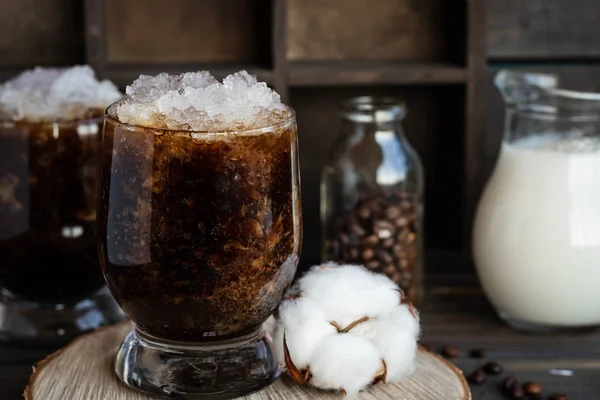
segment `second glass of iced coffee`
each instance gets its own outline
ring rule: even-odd
[[[81,65],[62,68],[36,68],[25,71],[0,85],[0,341],[61,344],[84,332],[122,320],[124,316],[106,289],[99,264],[94,231],[95,226],[103,110],[122,96],[117,87],[109,81],[98,80],[90,66]]]
[[[121,380],[132,388],[154,394],[182,398],[204,396],[211,399],[232,398],[260,389],[274,381],[279,375],[269,339],[262,325],[279,304],[296,271],[301,243],[300,187],[296,123],[294,111],[281,103],[277,94],[245,72],[235,73],[220,83],[206,72],[175,75],[142,76],[127,88],[127,96],[107,109],[104,130],[98,215],[98,236],[102,266],[110,291],[136,326],[117,353],[116,371]]]

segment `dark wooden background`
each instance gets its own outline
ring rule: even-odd
[[[318,188],[320,171],[338,129],[337,104],[348,96],[367,94],[391,94],[405,100],[410,111],[405,124],[407,135],[420,153],[426,166],[427,184],[426,216],[427,278],[431,290],[422,309],[424,339],[438,347],[447,343],[459,345],[463,353],[456,362],[467,373],[480,362],[466,358],[466,349],[487,346],[490,358],[501,360],[508,372],[524,380],[537,379],[550,391],[568,392],[572,400],[600,400],[599,380],[600,334],[551,336],[529,335],[514,331],[499,322],[480,290],[463,287],[477,284],[469,259],[469,230],[474,203],[494,165],[503,128],[503,104],[492,84],[493,74],[502,67],[558,72],[568,88],[600,91],[600,6],[597,0],[107,0],[0,0],[0,81],[36,65],[69,65],[90,62],[102,77],[109,77],[122,87],[142,73],[177,72],[207,68],[220,77],[243,67],[269,83],[298,111],[305,225],[303,265],[318,262],[319,247]],[[34,362],[44,357],[49,350],[0,345],[0,399],[19,399]],[[500,400],[496,378],[486,385],[473,388],[473,399]],[[552,375],[554,369],[572,371],[573,377]]]
[[[0,7],[0,81],[35,65],[63,65],[91,63],[102,77],[113,79],[122,88],[141,73],[176,72],[206,67],[220,76],[244,67],[273,85],[298,112],[300,134],[305,233],[303,264],[318,263],[320,243],[318,181],[327,151],[338,131],[337,105],[346,97],[365,94],[390,94],[405,100],[409,108],[405,131],[423,159],[426,169],[426,248],[441,261],[427,267],[430,272],[447,273],[472,279],[472,268],[468,262],[472,208],[494,164],[502,131],[503,105],[491,82],[494,72],[503,67],[537,69],[560,73],[569,87],[600,91],[600,11],[595,0],[172,0],[145,0],[2,0]]]

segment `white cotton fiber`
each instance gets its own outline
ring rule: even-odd
[[[315,302],[310,299],[303,298],[299,298],[294,300],[285,301],[279,309],[279,323],[275,331],[274,338],[276,351],[276,355],[282,367],[285,367],[284,360],[284,350],[283,342],[284,334],[289,353],[291,358],[298,369],[303,369],[307,367],[315,349],[326,336],[335,334],[337,332],[335,327],[327,321],[323,312]]]
[[[347,265],[342,268],[332,263],[314,267],[298,282],[304,297],[310,298],[320,304],[328,319],[337,321],[340,325],[345,326],[362,317],[375,317],[389,313],[400,302],[400,295],[397,285],[386,276],[372,272],[361,266],[355,265]]]
[[[280,305],[275,338],[276,354],[282,366],[309,372],[309,383],[323,389],[342,390],[348,394],[354,394],[378,380],[385,382],[400,381],[413,373],[420,329],[418,313],[414,306],[403,304],[400,289],[386,276],[373,273],[360,266],[329,264],[314,267],[289,290],[287,299]],[[284,331],[292,365],[286,365],[284,358],[283,336]],[[303,377],[295,379],[301,383],[306,383]]]
[[[383,366],[377,350],[369,341],[350,335],[336,335],[325,338],[317,348],[311,363],[311,371],[312,375],[311,384],[319,388],[328,389],[344,390],[348,395],[352,395],[371,383]]]
[[[360,324],[351,330],[348,334],[368,340],[375,345],[386,363],[387,371],[386,382],[400,381],[414,371],[414,359],[416,355],[417,347],[417,342],[420,331],[418,320],[410,313],[408,305],[401,304],[394,308],[391,313],[385,316],[370,320]]]

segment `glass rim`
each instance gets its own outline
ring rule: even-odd
[[[110,110],[118,104],[121,100],[118,100],[107,107],[106,108],[104,114],[104,120],[109,122],[117,126],[125,127],[129,129],[133,128],[138,129],[145,129],[167,133],[169,132],[178,133],[184,133],[202,135],[257,135],[274,131],[286,127],[296,121],[296,112],[292,107],[286,104],[283,104],[285,110],[289,111],[290,115],[275,124],[271,124],[263,127],[239,130],[228,130],[230,131],[215,130],[211,131],[207,130],[203,130],[159,128],[148,126],[121,122],[116,115],[112,115]]]
[[[382,111],[396,108],[400,110],[405,110],[406,106],[405,103],[398,99],[388,96],[375,96],[368,95],[364,96],[359,96],[348,98],[342,102],[343,111],[373,112],[378,110]]]
[[[529,104],[525,105],[518,105],[512,109],[521,117],[525,117],[530,119],[550,121],[555,121],[564,120],[576,122],[593,122],[600,119],[600,114],[596,112],[561,112],[560,107],[550,105]]]
[[[577,90],[555,88],[547,89],[549,94],[561,97],[568,99],[577,100],[592,101],[596,101],[600,103],[600,92],[576,91]]]
[[[103,123],[103,114],[98,114],[100,115],[82,118],[68,119],[45,120],[39,121],[30,121],[26,119],[17,120],[9,119],[0,119],[0,127],[5,127],[8,125],[14,125],[36,127],[57,125],[62,126],[75,125],[80,124],[86,122],[92,122]]]

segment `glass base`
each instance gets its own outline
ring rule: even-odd
[[[149,394],[181,399],[231,399],[257,391],[273,383],[279,376],[280,372],[272,347],[272,341],[261,326],[258,330],[236,339],[201,343],[192,343],[165,341],[151,336],[136,328],[129,334],[120,347],[115,364],[117,376],[130,388]]]
[[[565,333],[569,334],[576,333],[589,333],[599,329],[599,325],[581,326],[559,326],[539,324],[520,320],[511,317],[499,311],[500,318],[509,326],[514,329],[525,332],[547,334],[556,334]]]
[[[9,342],[22,342],[26,344],[64,344],[80,334],[93,330],[101,326],[109,325],[125,320],[125,315],[111,295],[106,286],[86,299],[71,303],[39,303],[16,298],[5,291],[0,291],[0,341]]]

